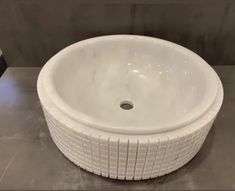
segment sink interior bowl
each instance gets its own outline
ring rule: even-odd
[[[178,45],[166,41],[148,37],[116,36],[107,36],[83,41],[73,45],[65,49],[60,52],[48,62],[44,80],[48,94],[56,103],[56,105],[73,118],[83,123],[91,125],[98,128],[107,129],[118,132],[133,132],[140,133],[159,132],[179,127],[193,121],[198,118],[208,110],[214,101],[217,91],[217,80],[213,70],[198,56],[192,52]]]
[[[198,56],[192,52],[178,45],[165,41],[148,37],[114,36],[87,40],[71,46],[62,51],[55,57],[50,60],[46,67],[48,68],[45,75],[46,87],[49,92],[52,100],[56,100],[57,105],[74,118],[86,124],[92,125],[99,128],[111,129],[115,131],[140,133],[153,131],[156,132],[172,129],[188,123],[196,119],[206,112],[213,102],[215,98],[217,90],[217,80],[211,68]]]

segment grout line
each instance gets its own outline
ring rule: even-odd
[[[93,155],[92,142],[92,136],[90,133],[89,137],[90,141],[90,145],[91,157],[92,171],[93,172],[94,172],[93,161]]]
[[[126,176],[127,170],[128,162],[129,148],[129,138],[127,144],[127,149],[126,162],[125,174],[125,178],[126,180]]]
[[[84,140],[84,136],[86,135],[82,132],[81,131],[81,136],[82,146],[83,150],[82,148],[83,152],[83,156],[85,157],[84,160],[85,164],[84,167],[87,171],[87,156],[85,154],[84,143],[85,145]]]
[[[167,135],[167,139],[166,143],[167,145],[164,153],[162,158],[159,170],[158,177],[160,172],[161,174],[162,172],[161,173],[162,169],[162,168],[165,157],[167,152],[168,152],[170,144],[170,140],[168,136]]]
[[[147,156],[148,156],[149,144],[149,138],[148,140],[148,144],[146,153],[145,158],[144,164],[143,167],[141,179],[143,178],[145,168],[146,164]]]
[[[158,155],[158,150],[160,142],[158,138],[158,142],[157,140],[156,145],[157,149],[156,147],[155,157],[155,161],[154,159],[151,172],[150,178],[152,178],[153,172],[154,167],[156,163],[157,153]]]
[[[139,140],[137,140],[136,154],[135,159],[134,171],[133,178],[134,180],[136,170],[137,160],[138,154],[139,144]]]
[[[99,137],[99,157],[100,171],[101,176],[102,175],[101,164],[101,158],[100,145],[100,134]]]
[[[176,151],[178,150],[179,143],[179,139],[177,138],[179,138],[177,134],[175,138],[174,137],[175,143],[173,148],[175,149],[171,152],[171,157],[170,155],[171,158],[176,155]],[[169,168],[169,164],[168,162],[167,171]],[[174,163],[173,162],[173,164],[174,164]],[[171,165],[172,165],[172,164],[171,163]]]
[[[109,135],[108,142],[108,177],[110,177],[110,137]]]

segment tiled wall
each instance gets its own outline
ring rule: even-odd
[[[231,0],[126,0],[63,0],[49,0],[45,1],[33,0],[0,0],[0,47],[9,66],[43,66],[47,60],[57,52],[68,45],[83,39],[96,36],[114,34],[137,34],[157,37],[172,41],[191,49],[205,59],[209,64],[214,65],[222,64],[225,65],[235,64],[235,1]]]

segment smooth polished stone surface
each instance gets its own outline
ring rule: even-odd
[[[94,189],[98,190],[109,189],[142,189],[146,190],[153,189],[204,189],[208,188],[215,189],[235,189],[234,179],[235,175],[235,168],[234,164],[235,158],[235,151],[233,147],[235,143],[234,135],[235,131],[233,124],[235,123],[234,115],[235,111],[235,93],[234,89],[235,83],[235,67],[231,66],[218,66],[214,68],[218,73],[223,83],[225,94],[224,102],[221,110],[202,148],[194,159],[184,167],[171,174],[152,180],[132,182],[127,182],[112,180],[94,175],[77,167],[63,156],[56,147],[50,137],[39,102],[36,91],[36,80],[40,68],[8,68],[0,80],[0,154],[1,158],[0,163],[0,189]]]
[[[70,45],[59,52],[48,61],[44,66],[40,75],[41,83],[38,83],[39,98],[47,96],[54,103],[56,108],[60,109],[65,115],[86,126],[112,132],[136,134],[151,134],[176,129],[190,124],[205,115],[207,111],[211,109],[213,104],[219,91],[219,85],[216,73],[212,69],[204,60],[193,52],[183,47],[171,42],[156,38],[134,35],[108,35],[89,39]],[[134,107],[128,111],[124,110],[119,106],[124,103],[130,104]],[[44,92],[45,96],[41,96],[40,92]]]

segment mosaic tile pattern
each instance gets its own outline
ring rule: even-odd
[[[80,167],[96,174],[111,178],[125,180],[138,180],[152,178],[167,174],[179,168],[192,159],[199,150],[203,143],[208,133],[212,123],[208,124],[196,131],[182,136],[168,136],[164,138],[160,138],[152,139],[146,142],[141,142],[141,140],[134,142],[128,139],[124,141],[117,138],[106,137],[102,138],[101,136],[97,137],[87,135],[84,133],[73,132],[68,128],[66,128],[47,112],[44,107],[44,112],[51,135],[55,143],[61,151],[63,153],[73,162]]]

